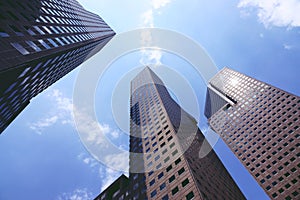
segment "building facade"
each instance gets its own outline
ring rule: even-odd
[[[204,140],[204,136],[197,126],[195,119],[181,108],[172,98],[161,80],[150,68],[146,67],[131,81],[130,118],[130,162],[129,167],[130,199],[160,199],[164,200],[171,199],[198,199],[202,200],[207,199],[246,199],[243,195],[213,150],[202,158],[199,155],[200,149]]]
[[[15,0],[11,1],[1,1],[0,6],[0,79],[0,134],[29,103],[32,98],[72,70],[99,51],[115,34],[113,30],[97,15],[86,10],[75,0]]]
[[[113,199],[121,200],[127,198],[129,195],[128,187],[129,185],[129,178],[122,174],[117,180],[116,180],[107,188],[99,195],[94,199],[97,200],[115,200]]]
[[[223,140],[265,191],[272,199],[300,199],[300,191],[299,184],[300,180],[299,171],[300,165],[299,158],[300,154],[299,150],[300,122],[300,97],[297,96],[245,75],[227,68],[225,68],[210,80],[207,91],[205,113],[209,124],[212,129],[221,136]]]

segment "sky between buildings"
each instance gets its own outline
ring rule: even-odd
[[[86,9],[98,14],[114,29],[117,34],[143,27],[156,27],[175,31],[192,39],[204,48],[219,69],[226,66],[300,96],[300,80],[298,76],[300,72],[300,13],[300,2],[295,0],[258,0],[220,1],[188,0],[79,0]],[[0,199],[58,199],[92,199],[117,178],[122,172],[107,167],[94,159],[81,141],[74,125],[72,107],[72,100],[75,80],[80,69],[77,68],[34,99],[31,103],[3,133],[0,137],[0,158],[1,162],[0,173]],[[187,61],[171,53],[160,50],[154,51],[137,51],[121,56],[109,66],[99,82],[96,92],[95,105],[98,121],[96,123],[112,144],[121,149],[128,149],[128,136],[119,127],[111,111],[115,104],[128,105],[129,99],[125,96],[112,102],[112,96],[120,80],[127,80],[123,87],[130,89],[128,80],[133,77],[144,64],[161,64],[180,75],[187,81],[195,92],[201,116],[196,117],[199,122],[199,127],[205,132],[206,122],[203,116],[205,93],[205,85],[203,80],[193,72],[193,68]],[[237,182],[248,199],[268,199],[262,190],[240,165],[222,142],[218,141],[215,149],[229,171]],[[101,52],[82,65],[82,67],[88,67],[92,65],[98,65]],[[164,80],[168,79],[168,74],[159,67],[153,67],[154,71]],[[127,163],[126,157],[121,164],[126,169]],[[192,111],[188,105],[182,105],[188,111]],[[130,111],[120,114],[126,118]],[[174,95],[180,99],[174,91]],[[93,132],[91,128],[87,131]]]

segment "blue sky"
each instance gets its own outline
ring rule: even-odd
[[[300,96],[300,80],[298,76],[300,72],[300,13],[300,2],[295,0],[251,0],[221,1],[213,0],[209,1],[195,0],[186,1],[178,0],[125,0],[121,1],[113,0],[80,0],[85,8],[98,14],[119,34],[131,30],[144,27],[157,27],[176,31],[193,39],[203,47],[219,69],[226,66]],[[74,84],[80,68],[73,71],[32,100],[30,104],[4,132],[0,137],[0,157],[1,161],[0,174],[0,200],[23,198],[28,199],[89,199],[94,197],[122,173],[97,162],[88,152],[79,137],[73,121],[72,102]],[[194,76],[192,67],[184,60],[170,53],[159,51],[132,52],[121,57],[112,64],[100,80],[96,95],[96,111],[98,122],[94,123],[101,128],[105,135],[113,144],[121,149],[126,149],[128,144],[127,135],[120,130],[111,111],[111,95],[118,82],[124,76],[134,76],[127,73],[139,67],[144,63],[167,65],[185,78],[196,92],[197,99],[202,113],[205,96],[205,86],[201,78]],[[215,149],[232,175],[236,180],[248,199],[267,199],[264,193],[234,158],[222,142],[218,141]],[[85,67],[98,63],[97,54],[81,66]],[[199,127],[205,128],[205,119],[200,115]],[[164,79],[167,75],[162,73],[160,76]],[[119,99],[127,103],[128,99]],[[126,166],[126,158],[122,164]],[[159,73],[161,69],[154,69]]]

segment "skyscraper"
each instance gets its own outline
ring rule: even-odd
[[[129,194],[128,189],[129,179],[123,174],[116,180],[107,188],[100,194],[94,199],[97,200],[111,200],[115,199],[120,200],[125,199]]]
[[[114,31],[97,15],[86,10],[75,0],[16,0],[12,1],[0,1],[0,83],[0,134],[11,122],[29,103],[32,98],[96,53],[115,35]]]
[[[146,67],[131,81],[131,97],[130,102],[131,106],[130,113],[131,118],[130,125],[130,173],[129,177],[130,185],[130,193],[132,199],[203,199],[245,199],[243,195],[213,150],[212,150],[203,158],[199,156],[199,152],[204,140],[204,136],[198,128],[195,119],[181,108],[171,97],[166,88],[161,80],[150,68]]]
[[[224,141],[265,191],[272,199],[300,199],[300,194],[299,183],[300,179],[299,172],[300,164],[299,160],[300,112],[300,97],[287,92],[270,85],[227,68],[225,68],[210,80],[207,92],[205,114],[212,129],[221,136]]]

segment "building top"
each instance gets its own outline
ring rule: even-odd
[[[107,200],[118,199],[122,197],[123,195],[127,196],[128,195],[128,191],[127,189],[129,185],[129,181],[128,177],[123,174],[117,179],[95,198],[95,200]]]

